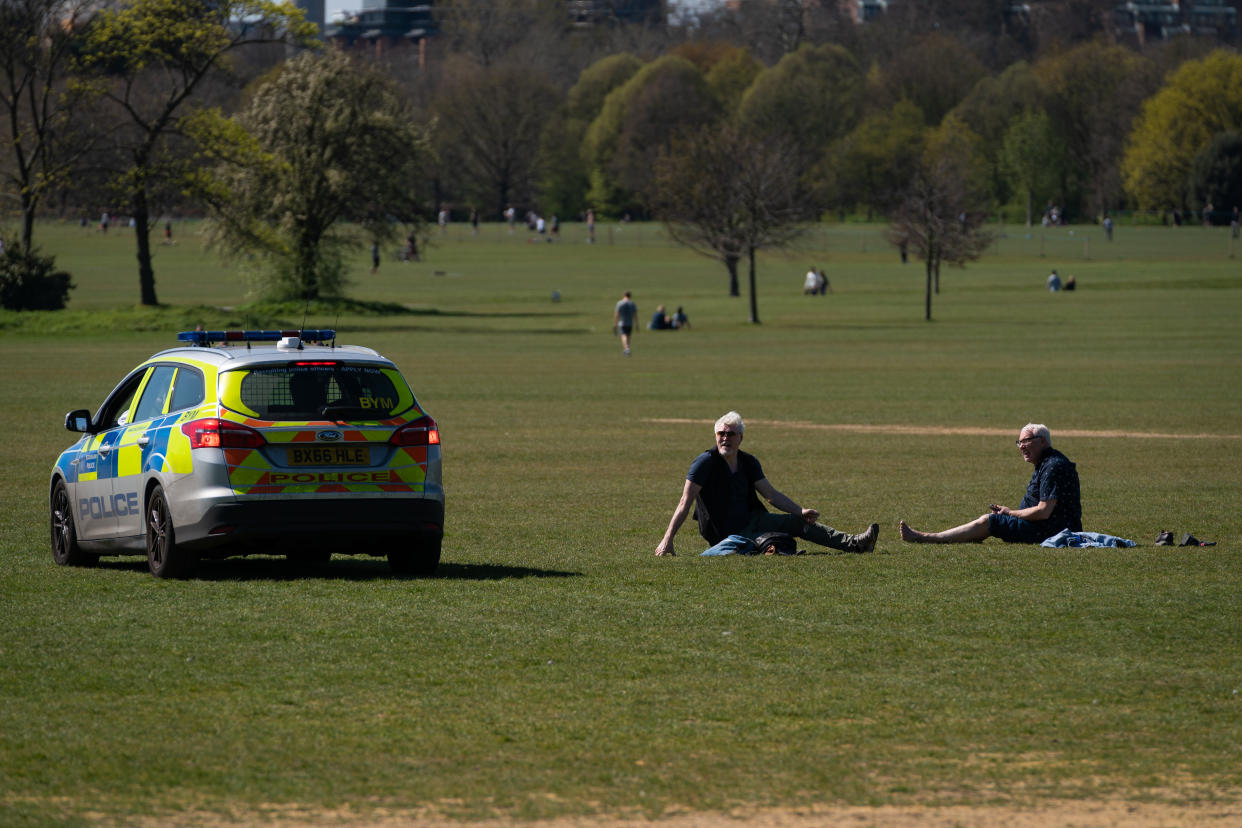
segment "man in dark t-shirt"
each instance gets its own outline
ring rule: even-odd
[[[693,509],[701,534],[709,544],[716,545],[730,535],[740,535],[752,540],[766,532],[783,532],[827,547],[850,552],[868,552],[873,551],[879,527],[874,522],[866,532],[853,536],[817,523],[819,512],[814,509],[804,509],[774,487],[766,478],[757,458],[740,450],[745,425],[737,412],[730,412],[715,423],[716,445],[698,456],[689,468],[681,499],[655,552],[658,557],[675,555],[673,538]],[[758,500],[759,494],[784,514],[769,513]]]
[[[991,504],[989,512],[970,522],[944,531],[928,533],[913,530],[903,520],[898,524],[902,540],[914,543],[964,543],[996,537],[1010,543],[1039,543],[1065,530],[1082,531],[1079,481],[1075,465],[1062,453],[1052,448],[1049,429],[1041,424],[1029,424],[1021,430],[1017,444],[1024,459],[1035,467],[1024,497],[1017,509]]]

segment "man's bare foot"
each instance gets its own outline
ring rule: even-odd
[[[899,522],[899,533],[902,540],[906,542],[915,543],[925,542],[925,534],[912,529],[902,520]]]

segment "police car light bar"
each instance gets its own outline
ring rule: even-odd
[[[336,331],[327,329],[317,329],[315,330],[246,331],[238,330],[216,331],[183,331],[178,334],[178,340],[197,346],[205,346],[215,343],[252,342],[278,342],[287,337],[296,337],[306,343],[325,342],[335,339]]]

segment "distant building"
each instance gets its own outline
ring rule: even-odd
[[[1175,0],[1143,0],[1139,2],[1128,0],[1115,9],[1115,26],[1119,36],[1140,43],[1162,40],[1185,34],[1209,37],[1232,41],[1237,35],[1237,11],[1228,0],[1192,0],[1180,3]]]
[[[323,31],[325,38],[347,48],[370,48],[377,54],[407,46],[418,47],[421,57],[426,54],[427,41],[439,32],[432,12],[433,0],[362,0],[362,11],[346,12],[329,21]],[[580,27],[613,23],[632,23],[661,24],[665,22],[663,0],[566,0],[566,10],[572,25]]]
[[[890,5],[890,0],[842,0],[840,7],[847,17],[860,24],[873,20],[886,12]]]
[[[425,51],[426,39],[437,33],[430,0],[362,0],[363,6],[361,11],[345,13],[327,24],[324,31],[325,38],[346,47],[366,47],[374,50],[377,56],[390,49],[413,46]]]
[[[567,0],[566,6],[570,19],[576,27],[613,23],[637,23],[660,24],[665,23],[665,10],[661,0]]]
[[[296,0],[296,6],[306,12],[306,20],[317,25],[321,34],[324,30],[325,24],[325,0]]]

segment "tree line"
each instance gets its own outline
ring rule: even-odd
[[[583,215],[663,219],[676,239],[723,262],[736,295],[741,264],[748,264],[754,322],[754,253],[787,243],[809,222],[828,214],[860,213],[889,222],[891,241],[927,263],[928,316],[941,265],[969,262],[986,244],[982,220],[1002,207],[1035,222],[1054,204],[1059,217],[1088,222],[1120,209],[1211,212],[1227,220],[1242,198],[1242,61],[1230,47],[1190,36],[1139,48],[1114,41],[1111,1],[1054,0],[1029,7],[989,0],[935,0],[902,4],[863,26],[812,0],[751,0],[663,25],[571,27],[558,0],[448,0],[435,6],[440,32],[427,49],[346,52],[324,45],[294,6],[264,0],[137,0],[101,6],[89,0],[6,0],[0,7],[0,94],[8,124],[0,157],[5,193],[22,218],[12,252],[32,251],[38,215],[95,215],[108,208],[135,218],[140,301],[158,304],[150,238],[162,215],[207,214],[212,244],[259,272],[270,296],[338,295],[350,249],[419,234],[426,218],[443,209],[498,220],[508,207],[566,219]]]

